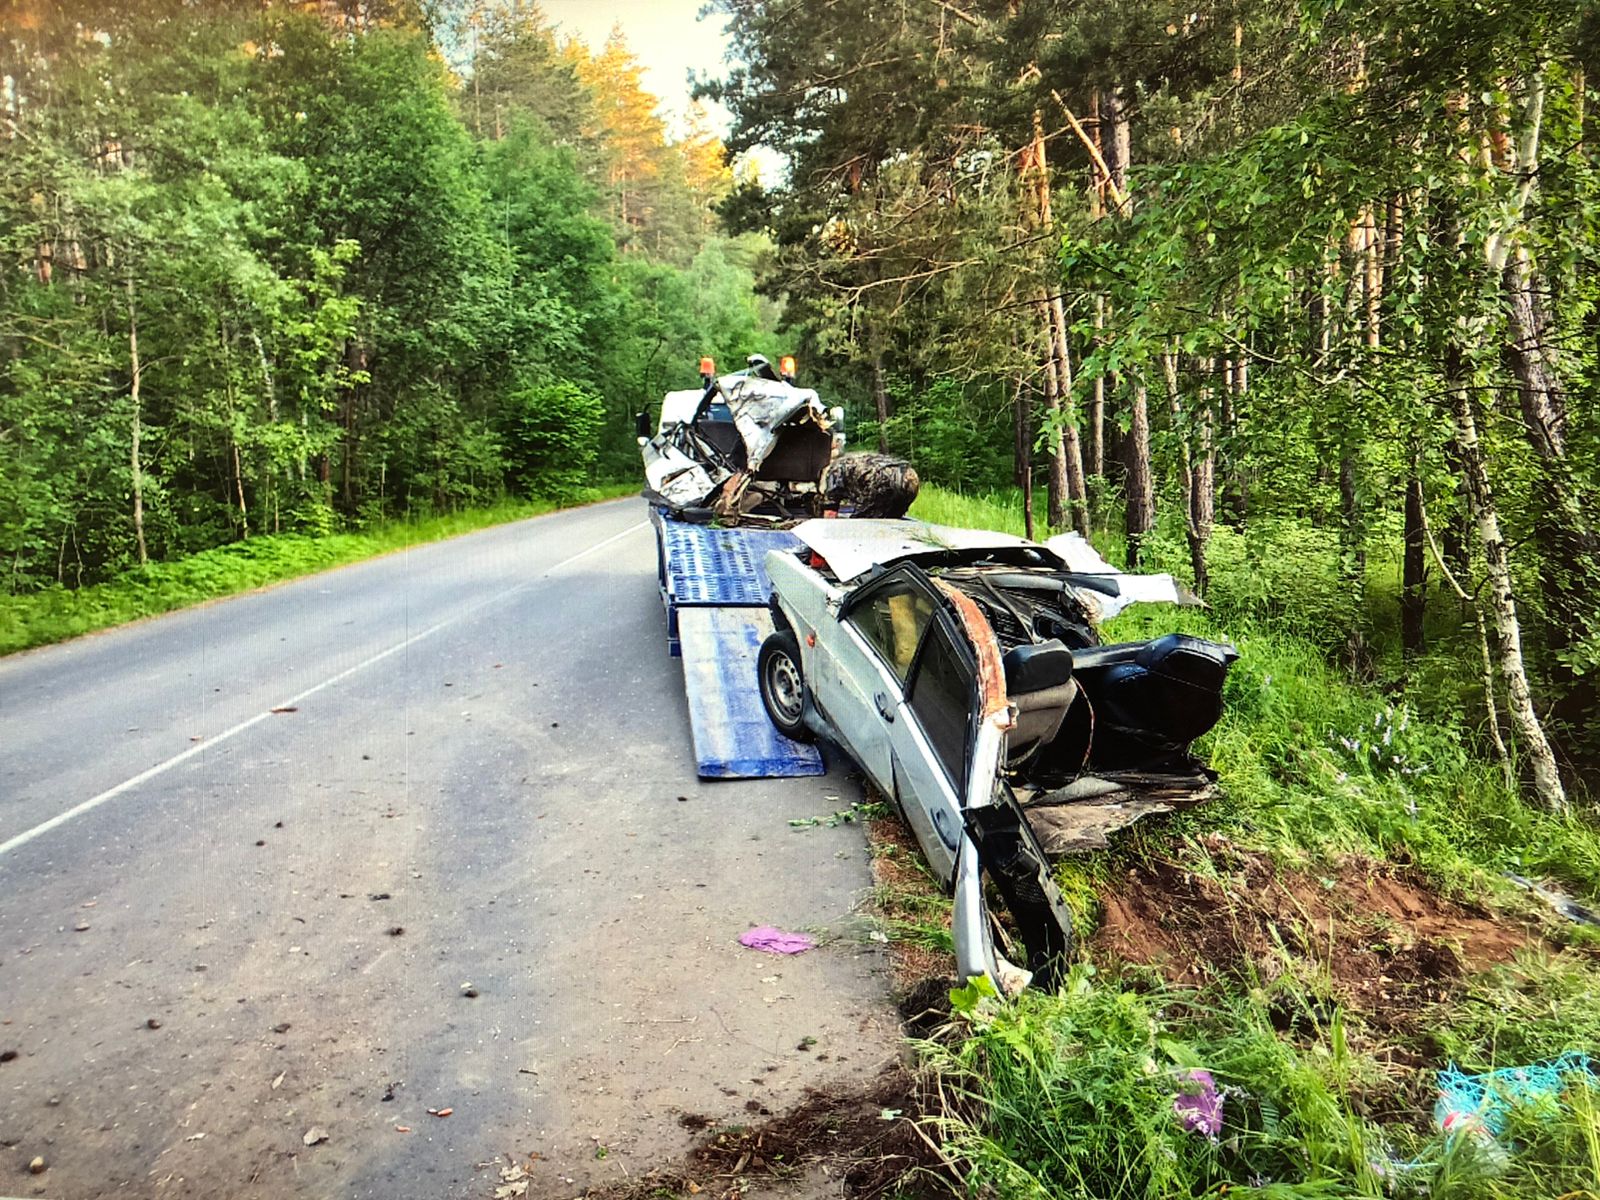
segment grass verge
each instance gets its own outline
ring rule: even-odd
[[[412,521],[389,522],[361,531],[319,536],[300,534],[261,535],[170,562],[154,563],[110,581],[78,589],[57,588],[21,595],[0,596],[0,655],[13,653],[410,547],[577,505],[634,494],[638,489],[636,482],[585,489],[566,503],[544,500],[510,502]]]

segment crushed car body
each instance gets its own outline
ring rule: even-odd
[[[1205,799],[1215,779],[1188,750],[1221,716],[1223,682],[1237,654],[1232,646],[1176,633],[1144,642],[1102,645],[1097,624],[1134,601],[1197,602],[1171,576],[1118,573],[1076,534],[1040,544],[998,533],[938,527],[910,520],[810,520],[793,527],[802,549],[767,554],[775,631],[762,646],[757,667],[762,700],[775,726],[793,738],[821,734],[845,748],[879,790],[897,804],[935,873],[954,894],[953,935],[960,976],[986,975],[1006,994],[1055,979],[1071,947],[1070,919],[1051,877],[1050,862],[1066,852],[1103,845],[1106,834],[1142,816]],[[983,894],[987,878],[1011,911],[1013,933],[991,922]]]
[[[784,357],[776,370],[764,356],[751,355],[746,370],[718,376],[712,359],[701,360],[702,387],[666,393],[653,433],[647,414],[639,414],[638,438],[646,476],[646,497],[663,509],[691,519],[718,519],[725,522],[776,523],[823,514],[829,507],[860,506],[862,515],[901,516],[916,497],[917,475],[907,462],[885,455],[854,454],[843,456],[842,409],[825,407],[816,391],[796,386],[793,359]]]

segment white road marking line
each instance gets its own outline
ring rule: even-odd
[[[156,777],[160,776],[206,750],[215,747],[274,715],[270,709],[239,722],[216,736],[197,744],[31,828],[0,843],[0,857]],[[439,631],[486,607],[525,590],[537,579],[514,586],[477,603],[459,613],[377,653],[273,706],[277,708],[290,707],[412,646]],[[649,522],[642,521],[551,566],[538,579],[545,579],[556,571],[645,527]]]

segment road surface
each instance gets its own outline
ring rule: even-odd
[[[529,1196],[560,1196],[644,1170],[688,1145],[684,1115],[739,1121],[797,1098],[806,1085],[871,1074],[897,1053],[880,961],[857,912],[871,885],[857,826],[790,828],[790,818],[831,814],[860,796],[851,777],[702,784],[695,779],[679,665],[668,658],[644,506],[630,499],[521,522],[0,661],[0,1052],[16,1052],[0,1065],[0,1196],[487,1198],[508,1161],[538,1154]],[[790,959],[743,950],[736,938],[755,923],[836,933],[821,949]]]

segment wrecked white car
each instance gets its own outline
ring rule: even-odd
[[[796,386],[794,360],[786,355],[776,369],[762,355],[751,355],[745,371],[718,376],[712,359],[701,360],[701,388],[666,393],[653,434],[648,414],[638,414],[638,438],[646,476],[646,496],[654,505],[688,519],[782,523],[844,506],[862,515],[901,517],[915,498],[919,480],[906,462],[881,454],[841,455],[843,409],[825,407],[816,391]]]
[[[1209,795],[1214,779],[1189,753],[1189,744],[1220,719],[1224,678],[1237,653],[1231,646],[1176,633],[1140,644],[1100,645],[1096,623],[1136,600],[1194,601],[1171,577],[1117,573],[1076,534],[1037,544],[1002,534],[939,527],[906,520],[812,520],[794,527],[804,549],[769,553],[774,630],[759,654],[759,685],[768,715],[781,732],[800,740],[820,733],[841,745],[910,824],[934,873],[954,892],[954,944],[961,978],[987,974],[1004,994],[1054,979],[1071,947],[1070,920],[1049,872],[1051,857],[1104,843],[1106,833],[1150,812],[1166,811]],[[990,920],[984,899],[984,879],[991,881],[1013,917],[1011,931]]]

